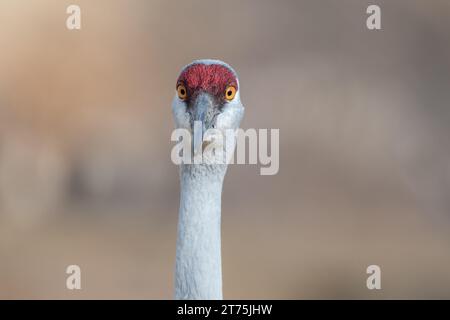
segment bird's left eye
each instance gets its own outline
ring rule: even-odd
[[[236,93],[236,88],[232,86],[228,86],[225,91],[225,99],[229,101],[230,101],[235,97]]]

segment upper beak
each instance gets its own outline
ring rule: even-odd
[[[214,101],[212,97],[207,93],[201,92],[196,98],[192,105],[194,125],[193,127],[194,145],[194,154],[196,154],[200,151],[202,151],[203,138],[205,133],[212,125],[213,120],[211,116],[214,112],[211,112],[214,107]]]

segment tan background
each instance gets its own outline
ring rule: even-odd
[[[219,58],[231,64],[240,74],[242,100],[247,109],[242,128],[280,128],[280,173],[275,176],[260,176],[258,166],[232,166],[226,178],[223,197],[223,248],[224,292],[225,298],[450,298],[450,151],[449,147],[450,127],[450,1],[376,1],[382,8],[382,31],[368,31],[365,26],[367,1],[191,1],[86,1],[29,1],[1,0],[0,5],[0,298],[171,298],[178,203],[178,170],[170,161],[172,120],[170,106],[179,69],[196,58]],[[65,268],[72,263],[82,267],[82,291],[65,290]],[[82,31],[67,31],[65,7],[74,2],[82,7]],[[367,265],[378,264],[382,269],[382,291],[370,291],[365,287]]]

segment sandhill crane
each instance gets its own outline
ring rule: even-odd
[[[222,299],[221,236],[221,196],[224,176],[227,168],[227,164],[201,164],[180,164],[180,200],[175,269],[175,299]],[[186,66],[182,70],[177,81],[175,95],[172,106],[176,127],[193,131],[194,122],[200,121],[203,131],[212,128],[219,130],[237,129],[244,114],[244,108],[240,101],[239,84],[236,72],[226,63],[216,60],[197,60]],[[203,142],[198,145],[194,144],[194,154],[197,148],[203,149]]]

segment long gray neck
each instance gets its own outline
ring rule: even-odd
[[[180,183],[181,187],[176,258],[175,283],[175,299],[222,299],[221,238],[221,197],[223,182],[226,171],[226,165],[182,164],[180,171]]]

